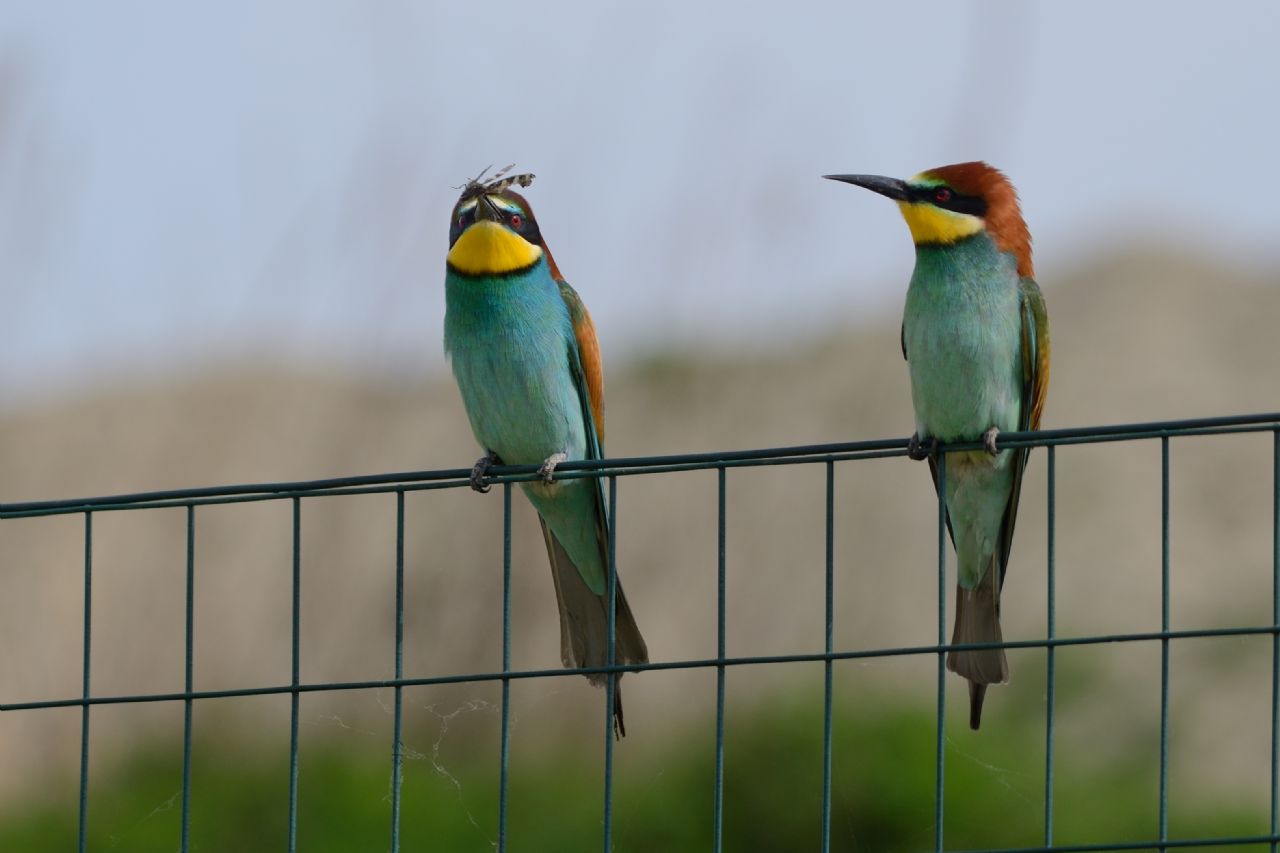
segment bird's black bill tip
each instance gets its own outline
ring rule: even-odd
[[[852,184],[867,189],[895,200],[902,201],[907,200],[908,195],[906,182],[899,179],[873,175],[845,174],[833,174],[822,176],[827,179]]]

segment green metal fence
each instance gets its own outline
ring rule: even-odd
[[[83,517],[83,677],[81,696],[0,704],[0,712],[17,713],[69,707],[81,707],[79,807],[79,850],[86,850],[91,709],[96,705],[177,702],[185,704],[180,849],[189,850],[193,704],[206,699],[283,694],[292,696],[287,850],[297,849],[298,730],[301,693],[393,688],[394,705],[389,822],[390,850],[400,850],[403,688],[465,682],[502,683],[497,849],[506,851],[511,681],[606,673],[607,685],[600,716],[604,747],[602,849],[612,849],[613,767],[612,708],[616,674],[645,670],[714,669],[717,675],[713,825],[713,850],[721,851],[723,821],[725,674],[728,667],[775,663],[824,662],[825,668],[821,850],[831,849],[832,668],[835,661],[927,655],[936,659],[936,767],[934,851],[944,851],[944,746],[946,653],[953,649],[990,648],[996,644],[949,645],[947,641],[947,555],[950,548],[942,503],[938,503],[937,643],[923,646],[839,649],[834,639],[834,477],[837,464],[907,454],[905,438],[805,446],[566,463],[557,468],[557,478],[592,477],[607,479],[611,527],[618,521],[617,481],[619,477],[715,469],[718,479],[717,657],[581,669],[514,670],[510,669],[511,533],[512,484],[536,477],[535,466],[494,467],[492,481],[503,484],[503,557],[502,670],[443,676],[405,677],[403,665],[405,494],[413,491],[468,488],[470,468],[153,492],[81,499],[0,504],[0,519],[77,514]],[[997,644],[1009,649],[1044,648],[1047,660],[1043,845],[971,853],[1166,850],[1267,845],[1275,853],[1280,849],[1280,467],[1280,413],[1001,434],[999,446],[1043,448],[1047,473],[1047,628],[1045,637]],[[1055,651],[1062,647],[1159,641],[1162,647],[1158,809],[1159,837],[1142,841],[1054,846]],[[1161,445],[1162,624],[1159,632],[1060,637],[1055,630],[1056,448],[1065,445],[1157,439]],[[1269,635],[1272,640],[1269,834],[1252,836],[1170,839],[1168,829],[1169,702],[1169,648],[1172,641],[1194,638]],[[1272,620],[1268,625],[1192,630],[1169,629],[1169,464],[1171,440],[1187,436],[1271,431],[1273,494]],[[826,500],[825,651],[818,653],[728,658],[725,643],[725,484],[730,468],[778,465],[820,465],[825,467]],[[283,500],[292,505],[292,677],[289,684],[239,689],[195,690],[192,677],[196,509],[206,505]],[[303,501],[334,495],[382,494],[396,496],[395,678],[380,680],[312,683],[300,679],[301,518]],[[96,513],[186,507],[185,684],[182,692],[95,696],[90,682],[94,518]],[[946,445],[942,451],[980,449],[980,442]],[[609,596],[617,594],[611,542]],[[947,476],[944,455],[938,467],[939,491]]]

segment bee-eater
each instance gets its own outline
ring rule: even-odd
[[[908,450],[913,459],[928,458],[937,487],[936,442],[983,441],[985,451],[946,453],[944,502],[951,538],[957,554],[958,578],[953,644],[1001,643],[1000,594],[1007,569],[1028,448],[999,450],[996,439],[1001,431],[1038,429],[1050,374],[1050,338],[1045,304],[1033,272],[1030,236],[1013,186],[1001,172],[981,161],[930,169],[906,180],[867,175],[831,175],[826,177],[866,188],[897,201],[916,246],[916,264],[908,288],[901,332],[901,349],[908,364],[916,426]],[[987,685],[1008,682],[1008,665],[1003,649],[953,650],[947,657],[948,668],[970,681],[970,727],[978,729]]]
[[[577,292],[562,278],[528,202],[510,186],[528,187],[533,175],[503,176],[505,169],[488,182],[468,181],[452,211],[446,269],[446,308],[444,342],[474,435],[486,452],[473,468],[471,484],[478,491],[488,491],[484,477],[490,464],[539,464],[539,480],[522,484],[541,521],[559,608],[562,662],[567,667],[596,667],[608,664],[608,579],[610,530],[602,482],[597,478],[554,479],[555,466],[567,460],[601,459],[603,455],[603,373],[594,324]],[[620,584],[616,586],[615,663],[647,663],[648,652]],[[615,733],[625,735],[620,687],[613,708]],[[593,684],[604,685],[605,675],[588,675]]]

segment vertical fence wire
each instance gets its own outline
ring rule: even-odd
[[[300,525],[301,517],[300,498],[295,496],[292,500],[292,589],[291,684],[292,688],[291,697],[289,802],[288,811],[288,852],[293,853],[297,850],[298,770],[299,699],[300,671],[300,591],[301,569],[301,544]]]
[[[503,485],[503,549],[502,572],[502,673],[510,673],[511,635],[511,571],[512,539],[511,528],[512,484],[506,481]],[[502,681],[500,740],[498,853],[505,853],[507,845],[506,833],[507,822],[509,778],[510,702],[510,678],[504,677]]]
[[[1044,843],[1047,848],[1053,845],[1054,753],[1056,665],[1055,646],[1051,644],[1047,648],[1046,683],[1045,799],[1044,832]],[[1051,641],[1056,637],[1056,578],[1055,574],[1056,530],[1056,448],[1050,445],[1047,449],[1047,590],[1046,595],[1047,607],[1046,638]]]
[[[834,646],[834,461],[828,460],[825,466],[826,495],[825,504],[826,515],[825,522],[825,652],[828,657],[824,662],[824,710],[821,851],[829,853],[831,837],[832,734],[833,688],[833,662],[831,656]]]
[[[1270,833],[1274,840],[1280,833],[1280,633],[1273,630],[1272,639],[1271,751]],[[1273,434],[1273,507],[1272,514],[1273,532],[1272,629],[1280,629],[1280,430],[1275,430]],[[1271,853],[1276,853],[1280,848],[1275,840],[1270,843]]]
[[[185,853],[190,849],[190,821],[193,701],[190,695],[193,690],[194,586],[194,564],[195,506],[188,503],[186,518],[186,612],[185,639],[185,690],[187,697],[184,702],[183,765],[180,852]]]
[[[605,747],[603,842],[604,853],[610,853],[612,846],[613,767],[615,731],[614,726],[614,711],[617,701],[618,675],[612,671],[607,674],[606,683]],[[616,566],[617,514],[617,476],[609,476],[608,514],[609,518],[607,601],[607,662],[611,667],[616,661],[616,610],[617,576]]]
[[[85,701],[90,698],[91,650],[92,570],[92,512],[84,512],[84,561],[82,694]],[[90,707],[87,703],[82,706],[78,835],[78,850],[83,853],[87,850],[87,818],[89,775],[89,723]]]
[[[724,740],[725,682],[726,630],[726,469],[722,466],[717,469],[718,497],[718,548],[717,581],[717,692],[715,738],[714,798],[713,809],[713,853],[721,853],[723,841]]]
[[[944,755],[945,741],[945,652],[939,650],[937,665],[935,824],[935,853],[942,853],[944,841],[944,813],[945,767]],[[938,500],[938,585],[937,589],[938,603],[937,641],[940,647],[946,644],[946,573],[947,517],[945,497],[946,491],[946,453],[938,453],[936,464],[936,481]]]
[[[404,596],[405,494],[403,490],[397,490],[396,496],[395,593],[395,626],[394,671],[397,682],[403,678]],[[402,728],[403,706],[402,687],[398,682],[394,688],[393,709],[393,761],[391,785],[391,853],[398,853],[400,848],[402,771],[403,761]]]
[[[1169,639],[1166,635],[1161,641],[1161,692],[1160,725],[1159,792],[1159,841],[1164,842],[1168,840],[1169,676]],[[1161,578],[1161,632],[1168,632],[1170,628],[1169,576],[1170,560],[1169,489],[1169,437],[1164,435],[1161,439],[1161,535],[1162,539]],[[1168,849],[1162,845],[1159,850],[1163,853]]]

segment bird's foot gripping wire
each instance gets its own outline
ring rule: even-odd
[[[996,444],[997,437],[1000,431],[997,426],[992,426],[983,433],[983,443],[986,450],[993,457],[998,455],[999,451]]]
[[[907,453],[908,457],[913,460],[918,461],[924,460],[936,452],[937,446],[937,438],[931,438],[927,444],[921,442],[918,432],[912,434],[908,444]]]
[[[557,452],[545,460],[539,468],[537,472],[543,483],[550,485],[553,481],[553,477],[556,467],[561,463],[567,461],[568,458],[566,452]]]
[[[470,486],[475,492],[485,493],[489,492],[491,487],[486,481],[486,477],[489,470],[495,464],[499,465],[503,464],[501,459],[494,451],[489,451],[486,455],[477,460],[472,469],[470,476]]]

